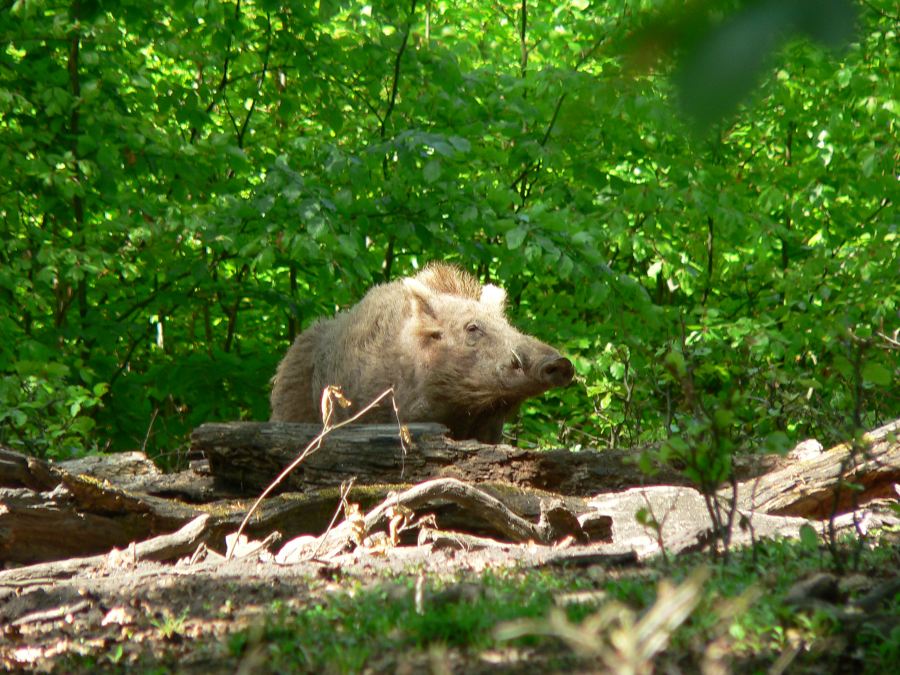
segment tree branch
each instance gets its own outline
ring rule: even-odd
[[[705,306],[711,289],[714,267],[714,221],[712,217],[708,215],[707,220],[707,281],[702,298],[701,304]]]
[[[406,48],[414,19],[417,0],[412,0],[411,5],[409,18],[402,38],[401,43],[394,60],[393,77],[389,102],[384,116],[381,122],[379,135],[383,140],[386,136],[387,124],[394,109],[398,92],[401,64],[401,60]]]
[[[244,137],[251,118],[254,112],[257,101],[262,92],[262,88],[266,77],[271,50],[271,21],[270,16],[267,12],[267,34],[268,38],[263,59],[263,67],[258,79],[257,88],[257,96],[252,101],[251,106],[245,118],[237,135],[237,144],[239,148],[243,148]]]
[[[520,41],[520,75],[523,80],[527,76],[528,52],[526,39],[527,25],[527,0],[522,0],[520,14],[520,29],[519,33]]]
[[[79,155],[78,142],[80,131],[80,98],[81,94],[79,68],[81,34],[76,30],[71,39],[67,67],[71,92],[73,101],[70,117],[69,131],[71,140],[71,150],[73,158],[73,170],[76,182],[81,187],[84,178],[79,165]],[[74,242],[76,250],[83,252],[85,244],[84,219],[84,203],[83,196],[76,190],[72,197],[72,214],[74,222]],[[79,315],[83,321],[88,310],[87,295],[87,280],[86,275],[82,275],[76,286],[75,293],[78,303]],[[71,11],[71,19],[76,25],[80,18],[81,5],[79,0],[74,0]]]
[[[205,111],[208,115],[214,109],[220,96],[223,95],[229,81],[228,74],[231,57],[231,51],[234,35],[233,27],[229,32],[223,65],[223,73],[212,99],[207,106]],[[239,21],[241,14],[241,0],[237,0],[236,2],[233,20],[235,22]],[[193,144],[199,132],[198,127],[192,127],[189,143]]]

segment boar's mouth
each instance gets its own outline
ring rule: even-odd
[[[501,414],[505,411],[511,412],[527,398],[539,395],[549,389],[568,385],[574,377],[574,367],[570,360],[556,353],[547,356],[542,359],[531,362],[514,351],[511,360],[496,371],[488,386],[478,378],[460,374],[459,378],[452,383],[448,382],[448,390],[455,389],[466,394],[460,395],[459,400],[465,402],[470,414]]]
[[[538,360],[530,361],[514,351],[511,359],[494,373],[487,386],[485,381],[463,370],[457,370],[452,378],[443,373],[440,386],[434,388],[442,395],[432,398],[433,410],[442,410],[433,419],[448,425],[453,438],[459,439],[474,438],[485,443],[497,443],[501,441],[504,422],[514,414],[524,400],[542,393],[551,388],[565,386],[571,382],[574,376],[574,366],[568,359],[554,352]]]
[[[513,411],[526,399],[541,394],[551,388],[567,386],[574,377],[574,368],[571,362],[563,356],[555,355],[544,359],[529,368],[517,355],[511,363],[499,369],[489,383],[462,374],[452,382],[448,381],[442,397],[443,402],[461,401],[470,415],[491,414],[500,414],[504,411]],[[449,407],[459,409],[459,405]],[[456,395],[447,395],[453,391]]]

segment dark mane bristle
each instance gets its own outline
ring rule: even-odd
[[[437,262],[427,264],[425,268],[416,275],[416,279],[436,292],[454,295],[478,301],[481,295],[482,287],[475,277],[459,267],[451,264]]]

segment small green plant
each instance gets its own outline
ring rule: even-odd
[[[123,657],[125,653],[124,645],[118,643],[112,650],[105,655],[106,659],[113,664],[117,665],[122,662]]]
[[[150,617],[150,622],[159,632],[163,639],[170,640],[182,634],[190,611],[186,608],[177,616],[171,612],[168,608],[164,608],[159,616]]]
[[[733,463],[734,455],[749,446],[756,435],[756,413],[739,380],[724,367],[704,361],[689,351],[690,335],[683,335],[679,345],[673,345],[664,360],[667,382],[681,392],[678,410],[673,414],[670,437],[658,447],[645,452],[644,465],[651,466],[653,461],[677,464],[704,497],[711,523],[710,551],[713,556],[728,555],[732,532],[737,520],[737,483]],[[784,433],[776,432],[769,435],[761,444],[766,448],[781,447]],[[721,491],[722,486],[729,486],[731,491]]]

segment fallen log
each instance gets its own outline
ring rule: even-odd
[[[83,503],[62,485],[49,492],[36,492],[25,489],[0,489],[0,560],[5,562],[30,563],[110,550],[113,546],[125,546],[134,541],[139,541],[160,532],[166,532],[177,528],[181,521],[173,521],[148,509],[144,512],[131,510],[121,501]]]
[[[408,426],[411,442],[405,451],[401,444],[397,425],[350,425],[336,430],[325,438],[322,447],[310,455],[279,487],[283,490],[308,490],[337,486],[354,476],[360,485],[395,484],[415,484],[431,479],[449,477],[472,483],[497,482],[544,490],[565,495],[584,495],[647,483],[648,479],[636,464],[636,450],[616,450],[572,452],[566,449],[542,451],[448,439],[446,427],[436,424],[413,424]],[[208,459],[212,475],[225,487],[247,493],[260,493],[321,431],[320,425],[270,422],[205,423],[193,431],[191,438],[192,450],[202,452]],[[687,484],[686,479],[672,468],[660,467],[660,473],[653,478],[654,483]]]
[[[214,488],[209,477],[189,470],[164,476],[140,452],[53,464],[0,448],[0,486],[0,514],[0,562],[30,564],[77,556],[99,554],[175,530],[202,513],[211,514],[209,544],[223,549],[225,534],[237,528],[251,501],[233,497],[234,490]],[[277,529],[288,539],[306,533],[322,533],[340,502],[338,487],[279,494],[265,500],[248,525],[247,534],[260,538]],[[547,501],[556,500],[575,516],[587,510],[585,500],[500,483],[479,485],[479,489],[525,521],[537,521]],[[446,526],[476,532],[498,532],[497,528],[473,518],[471,512],[449,503],[434,508]],[[347,497],[367,510],[386,498],[389,493],[406,489],[408,485],[383,484],[355,486]],[[199,487],[187,488],[193,479]]]
[[[0,518],[0,560],[5,562],[30,563],[105,551],[153,536],[174,531],[199,514],[197,510],[176,500],[168,500],[148,495],[134,493],[88,475],[71,473],[60,466],[0,448]]]
[[[210,545],[223,547],[226,532],[235,530],[250,504],[247,500],[234,498],[232,492],[213,489],[211,478],[190,470],[152,478],[155,468],[140,452],[54,464],[0,447],[0,563],[30,564],[78,556],[90,556],[175,531],[204,512],[210,515]],[[339,501],[338,489],[332,488],[304,494],[294,493],[275,496],[264,503],[248,525],[248,534],[261,537],[276,529],[291,538],[305,532],[320,532],[325,528]],[[363,488],[354,492],[353,498],[367,508],[384,498],[392,486],[385,486],[379,489]]]
[[[194,447],[207,453],[211,474],[188,471],[163,476],[140,452],[54,464],[0,449],[0,561],[22,564],[103,552],[175,530],[202,513],[210,513],[210,544],[221,548],[225,533],[234,530],[245,514],[250,502],[235,496],[257,494],[320,430],[313,425],[237,423],[203,425],[194,432]],[[589,539],[596,541],[590,528],[604,524],[583,518],[598,508],[587,505],[589,495],[620,502],[619,518],[632,518],[636,509],[620,488],[651,484],[683,485],[685,481],[670,467],[648,480],[632,460],[637,451],[537,451],[448,440],[438,425],[411,425],[411,443],[404,452],[395,425],[346,427],[337,431],[284,482],[293,490],[267,499],[249,523],[247,534],[260,538],[277,529],[287,540],[305,533],[319,534],[325,529],[340,500],[338,482],[355,476],[357,481],[347,499],[369,510],[389,494],[432,479],[454,478],[490,496],[533,528],[551,500],[561,500],[560,524],[577,516]],[[797,452],[776,459],[777,470],[739,484],[737,507],[743,512],[824,519],[877,499],[895,498],[894,485],[900,481],[900,444],[897,440],[900,420],[863,436],[856,444],[844,444],[825,452]],[[468,506],[445,499],[443,505],[431,504],[443,527],[475,535],[510,535],[494,524],[472,517]]]
[[[900,419],[863,435],[858,442],[843,443],[830,450],[813,457],[796,461],[790,465],[742,483],[738,486],[738,504],[742,508],[775,515],[796,516],[819,519],[850,511],[873,500],[897,496],[894,487],[900,480]]]
[[[202,515],[188,522],[185,526],[173,533],[158,536],[142,542],[133,542],[123,550],[113,549],[109,553],[85,557],[78,557],[32,565],[22,568],[0,572],[0,586],[23,586],[31,582],[44,583],[50,579],[55,580],[69,578],[101,566],[118,567],[145,561],[154,561],[161,562],[174,560],[192,554],[200,544],[206,541],[210,533],[209,516]]]
[[[539,451],[447,439],[444,426],[432,424],[409,425],[412,443],[404,450],[395,425],[353,425],[336,430],[284,482],[283,488],[304,491],[333,486],[355,477],[358,484],[415,483],[448,476],[473,484],[497,482],[564,495],[587,496],[642,485],[689,485],[684,476],[671,467],[661,466],[651,480],[637,468],[637,450],[572,451],[564,450]],[[854,489],[845,488],[836,505],[840,513],[866,501],[888,495],[891,484],[900,481],[900,444],[896,440],[900,420],[864,435],[860,447],[842,443],[833,450],[745,463],[739,493],[740,507],[780,515],[827,517],[835,501],[831,495],[841,476],[859,485]],[[261,490],[322,431],[318,425],[279,423],[232,422],[201,425],[192,434],[192,449],[203,452],[209,459],[211,473],[223,486],[240,491]],[[778,467],[760,476],[757,472]]]

